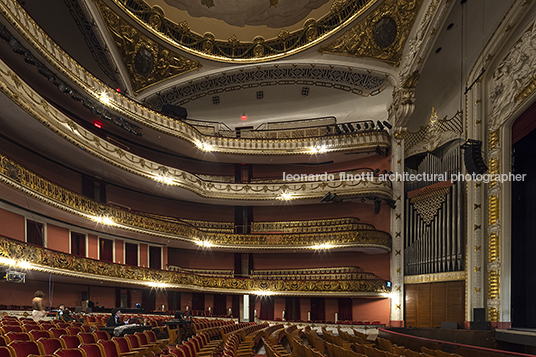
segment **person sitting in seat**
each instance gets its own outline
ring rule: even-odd
[[[114,308],[111,313],[111,315],[107,320],[106,326],[109,327],[114,327],[121,326],[126,324],[125,322],[121,321],[121,310],[117,308]]]
[[[65,322],[71,322],[75,320],[73,316],[71,314],[69,309],[65,308],[65,306],[64,304],[60,304],[59,307],[58,315],[58,319],[59,319]]]

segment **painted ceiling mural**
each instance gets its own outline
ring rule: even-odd
[[[168,5],[183,11],[187,11],[190,16],[198,18],[203,17],[221,20],[232,26],[242,27],[247,26],[266,26],[272,28],[279,28],[293,25],[304,20],[313,10],[317,9],[331,0],[266,0],[262,1],[256,0],[199,0],[195,1],[189,0],[164,0]]]

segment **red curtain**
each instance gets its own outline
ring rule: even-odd
[[[352,313],[352,299],[350,298],[339,298],[338,301],[338,319],[344,321],[351,321],[353,320]]]
[[[530,106],[527,110],[518,117],[514,123],[512,129],[512,144],[514,144],[532,131],[536,128],[536,102]]]
[[[27,238],[26,242],[39,246],[44,246],[43,234],[44,230],[43,228],[43,224],[35,221],[28,220],[27,223],[27,234],[26,238]]]
[[[100,260],[108,262],[113,262],[113,241],[108,239],[100,238],[99,244],[100,246]]]

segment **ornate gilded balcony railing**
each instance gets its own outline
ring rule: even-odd
[[[52,106],[9,68],[5,62],[0,61],[0,90],[14,102],[46,127],[73,144],[73,151],[82,149],[87,153],[123,170],[170,186],[188,190],[202,197],[215,199],[261,201],[282,199],[289,200],[321,198],[329,191],[341,197],[350,196],[354,197],[369,196],[375,196],[381,198],[392,198],[392,183],[379,177],[372,177],[366,180],[336,180],[334,176],[323,181],[296,180],[287,182],[282,185],[280,181],[272,183],[232,183],[204,181],[198,176],[179,169],[163,165],[125,151],[115,145],[100,138],[76,123],[58,109]],[[279,146],[273,142],[263,142],[269,146]]]
[[[391,236],[385,232],[374,230],[357,230],[315,233],[267,234],[237,234],[221,232],[207,232],[199,229],[187,223],[171,219],[157,219],[148,215],[136,214],[119,208],[115,205],[105,205],[66,189],[39,176],[4,156],[0,154],[0,182],[13,188],[24,194],[46,203],[51,206],[87,219],[130,231],[171,239],[180,240],[205,246],[212,246],[239,249],[317,249],[321,246],[332,248],[354,247],[371,248],[377,248],[387,251],[391,251]]]
[[[297,269],[292,269],[254,270],[252,271],[251,278],[256,279],[279,280],[281,279],[286,280],[367,280],[376,278],[375,274],[367,272],[362,272],[360,268],[356,267],[340,267],[336,268],[319,268]]]
[[[15,264],[24,261],[24,269],[53,273],[59,275],[97,280],[110,281],[117,283],[135,284],[170,289],[181,289],[217,293],[251,294],[266,293],[277,295],[332,296],[385,296],[388,292],[385,281],[380,279],[312,281],[308,280],[264,280],[237,278],[217,278],[200,276],[196,274],[152,269],[129,266],[73,256],[68,254],[33,246],[0,236],[0,257],[4,260],[12,260]]]
[[[81,66],[55,43],[26,12],[16,0],[0,0],[0,12],[4,17],[33,48],[38,53],[59,72],[71,82],[86,96],[88,101],[94,101],[94,108],[100,110],[104,108],[106,113],[115,113],[125,120],[129,120],[158,131],[184,140],[193,144],[204,150],[208,149],[213,152],[233,154],[264,155],[297,155],[310,154],[313,148],[325,147],[327,152],[336,152],[354,150],[371,151],[378,146],[384,148],[390,145],[389,135],[384,131],[375,131],[363,133],[339,135],[335,137],[304,137],[282,140],[277,140],[234,138],[227,138],[204,135],[190,125],[182,121],[171,118],[138,103],[104,84]]]
[[[362,230],[372,230],[376,229],[373,225],[359,222],[357,218],[348,217],[348,218],[329,219],[300,221],[285,221],[263,222],[253,222],[252,227],[252,232],[273,232],[296,233],[311,233],[335,231]]]

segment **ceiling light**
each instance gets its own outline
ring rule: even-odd
[[[287,201],[292,199],[293,197],[291,193],[284,192],[286,193],[282,193],[278,198],[278,199]]]
[[[110,99],[106,93],[107,92],[102,92],[99,97],[100,101],[105,104],[109,104],[110,103]]]
[[[256,290],[255,295],[260,296],[270,296],[274,294],[273,292],[269,291],[264,291],[260,290],[262,291],[257,291]]]
[[[172,185],[174,183],[173,179],[164,175],[163,175],[160,174],[155,177],[155,180],[166,184],[168,185]]]
[[[0,264],[3,265],[13,266],[16,265],[16,261],[13,259],[8,258],[4,257],[0,257]]]
[[[158,282],[148,282],[147,285],[153,288],[157,288],[162,289],[167,287],[168,285],[164,283]]]
[[[93,220],[99,223],[105,224],[108,225],[113,225],[115,224],[113,220],[109,217],[105,216],[96,216],[92,218],[94,219]]]
[[[333,245],[328,243],[322,243],[324,244],[319,244],[312,246],[312,249],[319,250],[324,250],[333,248]]]
[[[205,142],[197,141],[196,140],[195,144],[198,148],[199,149],[203,151],[208,152],[213,151],[213,146]]]
[[[25,269],[31,269],[32,265],[28,262],[26,261],[19,261],[17,264],[18,267]]]
[[[196,244],[202,247],[207,248],[212,247],[213,245],[210,241],[204,240],[198,240],[200,241],[196,241]]]

